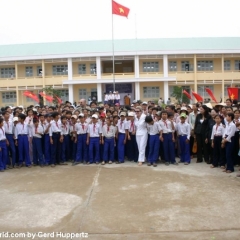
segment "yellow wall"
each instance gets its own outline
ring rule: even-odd
[[[40,64],[36,64],[32,65],[34,64],[26,65],[18,65],[18,77],[22,78],[25,77],[26,77],[26,75],[25,68],[28,67],[32,67],[33,69],[33,76],[37,76],[38,75],[37,71],[37,67],[39,66],[42,67],[42,66],[41,62]]]
[[[143,72],[143,62],[159,62],[159,72],[163,72],[163,59],[140,59],[139,62],[139,71],[142,72]]]
[[[96,64],[96,62],[73,62],[73,75],[79,75],[78,70],[78,65],[81,64],[86,64],[86,74],[91,74],[90,71],[90,65],[92,64]]]
[[[91,94],[91,89],[97,89],[97,84],[80,84],[78,85],[74,85],[73,89],[74,93],[74,101],[78,102],[79,100],[79,89],[86,89],[87,91],[87,95],[88,93],[87,97],[91,96],[88,94]]]
[[[142,83],[138,84],[140,85],[140,99],[144,101],[152,100],[155,99],[159,99],[159,97],[162,97],[163,99],[164,95],[164,87],[163,82],[144,82],[146,83]],[[143,87],[159,87],[160,89],[160,96],[159,96],[155,98],[144,98],[143,95]]]

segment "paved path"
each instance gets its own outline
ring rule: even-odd
[[[145,166],[139,167],[135,164],[129,162],[119,165],[114,164],[102,166],[95,166],[78,165],[73,167],[69,164],[68,166],[46,167],[42,169],[38,167],[9,170],[0,174],[0,232],[29,232],[34,233],[39,232],[50,233],[54,232],[73,233],[85,232],[89,234],[88,239],[131,239],[135,240],[144,239],[150,240],[155,239],[210,239],[240,239],[240,179],[236,178],[236,172],[231,174],[222,173],[221,169],[212,169],[204,163],[197,164],[173,166],[160,165],[156,168]],[[67,239],[54,236],[54,238],[40,237],[34,239]]]

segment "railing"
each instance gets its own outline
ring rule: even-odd
[[[114,75],[117,76],[126,76],[133,75],[136,73],[132,72],[129,72],[125,73],[115,73]],[[113,76],[113,74],[114,73],[102,73],[102,76]]]
[[[163,72],[141,72],[138,74],[149,75],[154,75],[163,74]]]
[[[86,78],[91,77],[95,77],[98,75],[94,74],[73,74],[73,78],[74,77]]]

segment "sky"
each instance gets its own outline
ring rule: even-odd
[[[0,45],[24,43],[49,42],[79,41],[84,40],[91,40],[112,39],[112,19],[111,0],[6,0],[0,0]],[[240,37],[240,23],[239,18],[240,0],[137,0],[117,0],[115,1],[131,9],[128,18],[113,15],[114,39],[154,38],[199,37]]]

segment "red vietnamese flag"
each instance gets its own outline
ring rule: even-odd
[[[62,99],[55,95],[55,97],[60,105],[61,103],[62,105],[63,100],[62,102]]]
[[[121,5],[114,1],[112,1],[112,14],[120,15],[121,16],[128,17],[128,15],[130,11],[130,9],[122,5]]]
[[[185,94],[191,101],[192,98],[190,94],[185,90],[183,90],[183,94]]]
[[[27,96],[27,97],[31,98],[35,101],[39,103],[39,98],[37,97],[38,96],[29,91],[24,91],[23,95]]]
[[[192,91],[192,93],[198,102],[203,102],[203,98],[198,94]]]
[[[53,102],[53,97],[51,96],[49,96],[45,94],[42,92],[38,93],[49,102]]]
[[[237,88],[227,88],[228,94],[230,99],[233,100],[239,100],[239,95],[238,92],[239,94],[239,89]]]
[[[217,101],[211,90],[208,88],[205,89],[206,91],[212,99],[213,100],[214,100],[216,104],[217,102]]]

